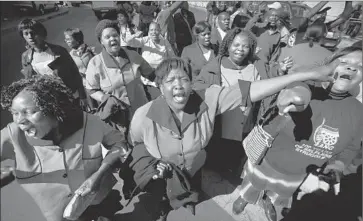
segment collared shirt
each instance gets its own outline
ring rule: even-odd
[[[238,141],[242,141],[243,126],[245,119],[249,112],[250,108],[247,108],[242,106],[240,107],[226,112],[221,115],[221,137],[225,139],[235,140]],[[250,64],[241,70],[237,70],[224,67],[221,63],[221,74],[222,86],[226,87],[230,87],[232,85],[237,84],[238,80],[242,80],[252,82],[260,79],[260,77],[257,70],[253,64]]]
[[[68,130],[73,131],[58,144],[53,143],[51,140],[29,138],[13,122],[1,130],[1,160],[10,159],[15,160],[15,170],[17,181],[34,200],[37,204],[48,221],[63,221],[63,212],[66,206],[74,195],[74,193],[85,180],[98,170],[103,160],[102,153],[102,146],[108,149],[117,146],[127,152],[124,148],[124,144],[125,138],[122,133],[113,129],[104,123],[96,116],[83,113],[83,121],[81,121],[79,126],[71,126]],[[92,204],[94,205],[98,204],[105,198],[117,181],[110,172],[103,176],[99,190]]]
[[[136,52],[124,49],[121,50],[122,53],[117,64],[113,58],[104,50],[99,54],[92,58],[89,63],[86,73],[87,85],[86,89],[90,89],[92,94],[93,93],[100,90],[107,94],[111,94],[117,98],[125,103],[131,105],[127,94],[126,85],[136,78],[137,78],[141,75],[148,77],[153,71],[150,65]]]
[[[250,106],[249,92],[250,82],[244,81],[239,81],[239,83],[227,88],[214,85],[202,91],[196,91],[190,95],[188,102],[184,109],[183,118],[179,129],[173,117],[170,109],[164,97],[160,97],[146,104],[138,109],[135,113],[130,125],[130,138],[133,144],[144,143],[150,154],[156,158],[172,162],[179,167],[185,169],[192,175],[201,168],[205,160],[205,152],[204,148],[208,143],[213,134],[214,124],[216,115],[220,114],[238,107],[239,106]]]

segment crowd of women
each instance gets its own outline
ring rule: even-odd
[[[156,199],[150,206],[153,220],[166,220],[170,210],[186,207],[195,215],[195,207],[200,200],[202,169],[208,161],[216,164],[219,155],[236,149],[243,169],[239,197],[233,202],[233,212],[239,214],[250,204],[261,202],[269,220],[314,220],[298,214],[302,207],[298,204],[322,190],[335,196],[328,201],[322,194],[318,195],[320,211],[324,209],[320,204],[330,204],[326,216],[346,220],[357,220],[361,204],[359,189],[354,186],[359,181],[347,182],[361,173],[360,159],[362,155],[363,107],[361,103],[362,63],[362,49],[361,42],[333,53],[320,45],[328,30],[324,22],[307,20],[304,24],[304,35],[292,48],[287,47],[285,32],[287,28],[286,15],[278,2],[268,5],[264,11],[253,15],[246,12],[242,3],[234,14],[220,7],[209,5],[212,13],[203,21],[196,22],[193,13],[189,11],[187,2],[163,2],[160,10],[150,2],[144,2],[129,12],[120,7],[113,19],[100,20],[95,29],[95,34],[102,47],[102,52],[96,52],[92,46],[86,44],[82,31],[76,27],[64,30],[64,38],[71,51],[46,41],[47,31],[43,24],[31,19],[22,20],[18,27],[19,33],[26,43],[26,51],[21,55],[23,79],[1,88],[1,106],[12,113],[13,121],[1,130],[1,161],[8,159],[16,161],[13,171],[2,172],[1,180],[2,186],[15,179],[32,196],[48,221],[75,220],[112,220],[115,213],[121,209],[119,192],[112,189],[116,182],[113,172],[118,168],[120,177],[124,180],[123,196],[130,201],[139,191],[151,193]],[[348,213],[336,202],[354,202]],[[313,214],[314,207],[303,214]],[[140,16],[138,22],[133,22],[136,14]],[[77,199],[85,204],[79,206]]]

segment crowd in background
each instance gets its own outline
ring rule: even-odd
[[[119,1],[115,13],[100,21],[95,28],[95,34],[103,50],[97,53],[93,46],[87,44],[87,38],[79,28],[64,29],[64,39],[70,50],[48,42],[46,28],[40,22],[25,18],[18,26],[19,35],[26,43],[24,52],[21,56],[23,79],[1,89],[1,106],[12,112],[13,122],[1,130],[1,160],[12,159],[16,161],[14,173],[21,186],[34,198],[47,220],[60,221],[71,216],[65,215],[78,197],[91,198],[87,204],[73,208],[76,220],[111,220],[120,207],[120,193],[112,189],[116,181],[112,174],[117,167],[124,182],[122,195],[130,201],[138,192],[148,192],[155,196],[157,201],[150,205],[153,220],[166,220],[170,210],[186,207],[195,215],[195,206],[200,200],[202,169],[205,165],[221,172],[228,170],[242,179],[239,196],[233,203],[233,212],[238,215],[250,204],[261,202],[268,220],[322,220],[320,213],[328,220],[358,220],[361,207],[361,170],[363,126],[362,85],[362,42],[335,51],[323,46],[327,33],[345,22],[353,11],[352,2],[346,2],[346,10],[335,20],[326,23],[326,2],[320,2],[302,19],[297,27],[292,28],[290,16],[279,2],[271,2],[257,11],[250,11],[249,2],[208,2],[207,15],[203,21],[196,21],[187,1],[143,2]],[[1,180],[2,186],[14,179],[13,173],[9,171]],[[292,32],[297,34],[291,43]],[[356,27],[347,27],[349,33]],[[353,14],[357,17],[360,6]],[[105,147],[108,154],[101,155]]]

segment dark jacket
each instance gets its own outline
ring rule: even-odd
[[[185,46],[187,46],[193,43],[193,35],[191,31],[195,24],[195,18],[193,13],[189,11],[186,11],[186,17],[185,17],[179,12],[174,15],[175,32],[176,36],[176,43],[179,51],[181,52]]]
[[[189,178],[182,170],[175,165],[169,162],[172,168],[172,174],[166,178],[166,191],[170,204],[173,209],[177,209],[189,203],[197,203],[199,194],[195,191],[193,191]],[[137,188],[143,190],[150,181],[152,181],[152,177],[158,173],[155,166],[162,160],[157,159],[150,155],[145,146],[145,145],[140,143],[134,147],[131,154],[132,160],[130,164],[131,169],[135,172],[134,178]]]
[[[201,49],[200,48],[197,42],[194,42],[194,43],[190,45],[185,47],[181,55],[181,58],[183,58],[189,62],[191,66],[193,79],[198,76],[201,70],[208,62],[212,60],[216,57],[218,53],[218,49],[217,45],[211,44],[212,48],[212,49],[214,53],[211,53],[209,60],[206,60]]]
[[[141,78],[136,78],[125,86],[127,91],[131,106],[124,103],[114,96],[107,94],[103,96],[102,100],[97,109],[97,114],[100,118],[102,120],[107,122],[111,121],[123,125],[131,120],[135,111],[140,107],[152,100],[156,98],[161,94],[159,89],[148,85],[144,85],[140,79]]]
[[[66,86],[71,89],[73,93],[77,91],[84,91],[82,79],[77,66],[74,62],[72,58],[66,49],[60,46],[47,43],[47,45],[52,52],[56,58],[53,62],[48,65],[55,73],[57,75],[61,78]],[[30,48],[30,49],[26,50],[22,55],[22,72],[26,79],[37,74],[33,69],[31,64],[33,57],[34,50]],[[80,93],[81,95],[85,93]]]
[[[219,48],[222,43],[223,39],[218,30],[217,27],[212,28],[214,27],[212,27],[211,34],[211,43],[217,45]]]
[[[201,90],[207,88],[211,85],[216,84],[216,85],[220,85],[222,84],[221,73],[221,63],[223,56],[219,55],[205,65],[200,72],[199,76],[193,82],[193,89],[197,90]],[[268,67],[262,60],[258,59],[254,60],[254,64],[258,72],[261,77],[261,79],[267,79],[268,71]]]

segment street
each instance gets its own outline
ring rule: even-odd
[[[77,27],[83,31],[85,38],[85,43],[96,47],[98,53],[101,49],[100,44],[96,38],[94,31],[98,21],[90,7],[87,5],[81,5],[81,7],[74,7],[69,9],[69,13],[43,22],[48,31],[47,42],[57,44],[66,47],[64,40],[63,32],[66,28]],[[1,221],[45,221],[39,209],[27,193],[15,182],[1,189]],[[2,35],[1,42],[1,85],[8,85],[17,80],[22,78],[21,69],[21,55],[25,50],[25,43],[16,30]],[[232,221],[237,219],[228,214],[215,200],[211,199],[199,204],[196,209],[197,213],[195,217],[183,208],[170,213],[168,220],[179,221],[192,221],[190,220],[201,221],[205,220],[214,221]],[[144,205],[139,205],[137,196],[130,205],[118,213],[117,220],[130,221],[149,220],[147,209]],[[1,128],[5,127],[11,120],[11,116],[8,111],[1,110]],[[199,21],[205,18],[205,12],[200,9],[191,8],[191,11],[195,13],[196,20]],[[122,184],[121,179],[114,189],[121,190]],[[218,200],[227,205],[227,202],[223,202],[225,196],[221,195]],[[6,161],[1,163],[3,165],[11,165],[13,162]],[[258,215],[256,220],[263,220],[263,215]],[[241,218],[238,220],[254,220],[256,219],[245,219]],[[122,200],[122,204],[125,205],[126,201]],[[216,180],[221,183],[220,177]],[[252,210],[260,210],[253,207]],[[216,187],[210,186],[211,190]],[[218,189],[219,192],[226,193],[222,191]]]

